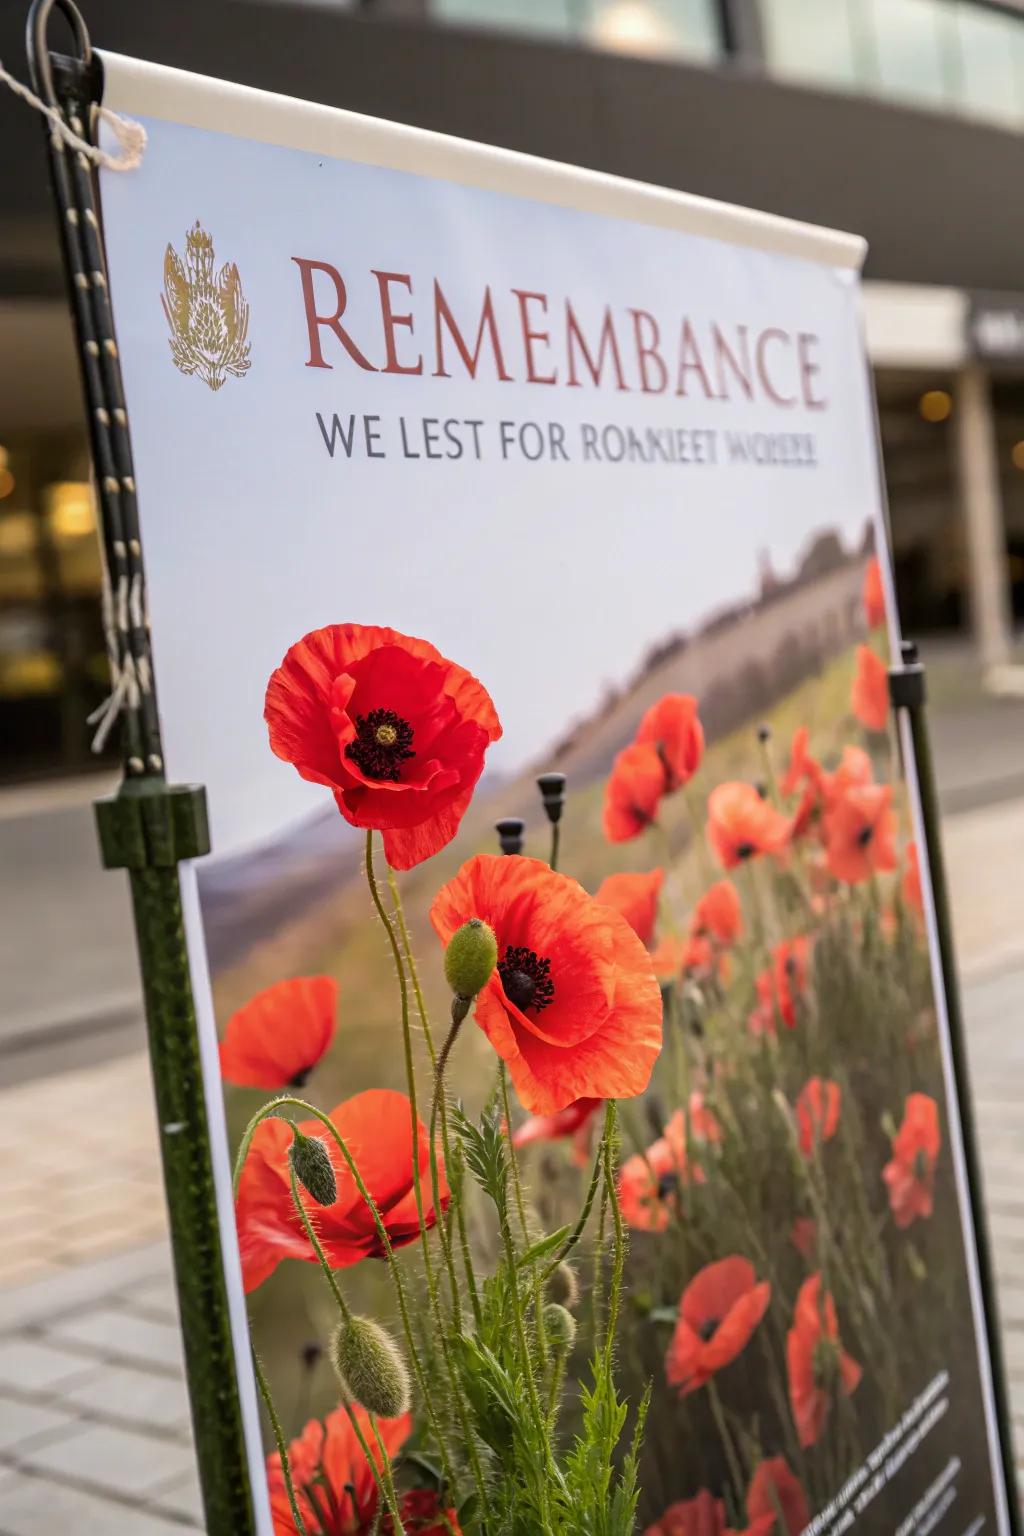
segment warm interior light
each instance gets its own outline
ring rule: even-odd
[[[15,478],[4,462],[0,459],[0,499],[4,499],[12,493],[15,488]]]
[[[10,559],[24,558],[35,553],[37,545],[37,532],[34,516],[28,512],[13,512],[0,517],[0,556]]]
[[[952,414],[953,403],[951,395],[946,390],[929,390],[922,394],[918,403],[919,413],[924,420],[931,423],[938,423],[946,420]]]
[[[76,539],[93,533],[95,526],[95,517],[90,484],[86,481],[68,481],[54,483],[46,488],[45,495],[48,515],[53,535],[58,541]]]
[[[1014,467],[1020,470],[1024,470],[1024,439],[1015,443],[1011,451],[1011,459]]]
[[[617,0],[604,7],[592,23],[591,36],[599,46],[626,52],[644,53],[662,53],[670,41],[663,24],[644,0]]]

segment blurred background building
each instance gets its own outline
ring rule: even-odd
[[[963,636],[995,685],[1013,686],[1013,625],[1024,616],[1024,264],[1024,0],[464,0],[183,0],[157,5],[128,0],[89,0],[84,8],[96,44],[161,62],[863,233],[871,240],[866,289],[867,336],[878,396],[902,614],[908,633]],[[0,778],[8,782],[78,771],[90,763],[85,717],[103,695],[106,674],[98,607],[99,575],[82,414],[37,119],[7,95],[0,102],[0,139],[19,174],[5,181],[0,274]],[[22,7],[8,3],[0,16],[0,58],[20,60]]]

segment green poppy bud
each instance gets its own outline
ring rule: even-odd
[[[293,1125],[293,1140],[289,1149],[289,1160],[298,1182],[319,1206],[331,1206],[337,1200],[337,1187],[335,1174],[326,1145],[319,1137],[307,1137]]]
[[[577,1305],[579,1298],[579,1281],[575,1270],[569,1263],[562,1261],[552,1273],[548,1282],[548,1290],[554,1302],[571,1310]]]
[[[349,1321],[343,1321],[334,1333],[331,1343],[331,1357],[344,1398],[381,1417],[394,1418],[408,1411],[410,1404],[410,1382],[407,1368],[398,1346],[386,1330],[373,1320],[365,1317],[354,1317]]]
[[[560,1353],[568,1353],[572,1348],[575,1341],[577,1326],[574,1317],[564,1306],[551,1301],[543,1307],[543,1319],[548,1338],[553,1348]]]
[[[498,953],[496,936],[489,925],[476,917],[465,922],[454,934],[445,949],[444,962],[445,976],[454,994],[467,999],[477,995],[487,983],[497,964]]]

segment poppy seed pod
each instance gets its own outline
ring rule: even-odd
[[[331,1358],[345,1400],[359,1405],[382,1418],[394,1419],[409,1411],[410,1403],[410,1382],[406,1364],[394,1340],[377,1322],[365,1317],[354,1317],[338,1325],[331,1342]]]
[[[543,1309],[544,1325],[553,1348],[560,1353],[568,1353],[572,1348],[575,1341],[577,1327],[575,1319],[565,1307],[555,1302],[550,1302]]]
[[[554,825],[560,821],[565,804],[566,775],[558,772],[548,772],[539,776],[536,781],[541,793],[544,809],[550,822]]]
[[[563,1260],[553,1271],[548,1282],[548,1289],[554,1303],[568,1309],[574,1308],[579,1301],[579,1282],[576,1272],[570,1264]]]
[[[327,1148],[321,1139],[304,1135],[297,1127],[293,1127],[293,1138],[288,1154],[291,1167],[298,1182],[318,1205],[326,1207],[334,1204],[337,1198],[337,1185],[334,1171]]]
[[[498,950],[495,933],[488,924],[477,918],[472,918],[461,925],[452,936],[445,950],[444,959],[444,973],[453,993],[462,998],[474,998],[488,982],[497,964]]]
[[[761,744],[765,744],[772,738],[772,729],[770,725],[766,723],[761,723],[757,729],[757,739]]]
[[[525,823],[521,818],[503,818],[494,824],[499,837],[501,853],[507,855],[520,854],[523,850]]]

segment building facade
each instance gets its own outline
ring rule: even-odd
[[[907,632],[969,634],[980,664],[996,686],[1013,685],[1014,625],[1024,617],[1024,203],[1015,193],[1024,180],[1024,3],[971,0],[377,0],[359,5],[307,0],[176,0],[175,5],[139,5],[136,0],[79,0],[98,47],[862,233],[871,242],[864,302],[868,345],[876,382],[898,584]],[[81,406],[38,121],[22,103],[0,98],[0,142],[5,143],[0,285],[0,780],[80,770],[92,762],[86,716],[104,697],[106,674],[98,602],[100,575]],[[0,15],[0,55],[10,66],[22,57],[20,6],[9,2]]]

